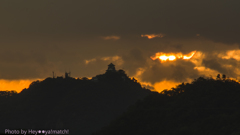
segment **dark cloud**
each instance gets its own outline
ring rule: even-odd
[[[49,1],[36,0],[34,1],[0,1],[0,14],[1,18],[0,27],[0,43],[1,47],[0,54],[1,69],[1,78],[5,79],[28,78],[36,78],[50,76],[53,69],[59,75],[63,75],[64,71],[71,69],[72,75],[77,77],[86,76],[90,77],[100,73],[104,73],[109,63],[115,61],[104,61],[100,58],[118,56],[122,58],[123,64],[116,65],[116,68],[124,68],[130,76],[135,75],[138,68],[147,69],[142,76],[143,81],[157,82],[165,79],[177,81],[184,81],[188,78],[195,78],[199,74],[194,68],[194,64],[188,61],[178,61],[166,64],[162,64],[157,61],[153,61],[149,58],[157,52],[181,52],[185,55],[194,50],[197,50],[207,54],[220,50],[227,51],[217,47],[235,43],[240,43],[240,21],[239,17],[240,9],[238,6],[240,2],[235,0],[226,1],[224,0],[205,0],[199,1],[185,0],[181,1],[177,0],[170,1],[166,0],[119,0],[115,1],[109,0],[97,0],[89,1],[85,0],[77,1],[67,1],[63,0]],[[225,72],[234,76],[234,73],[222,66],[227,63],[237,67],[236,61],[232,60],[222,60],[214,57],[213,60],[207,58],[202,62],[205,66],[223,73]],[[158,34],[162,33],[165,37],[149,39],[141,36],[147,34]],[[86,65],[84,60],[88,60],[96,58],[95,62]],[[104,37],[112,40],[103,40]]]
[[[237,74],[234,72],[235,68],[238,68],[237,65],[238,62],[237,61],[233,59],[228,60],[224,59],[226,60],[220,58],[217,58],[213,59],[206,59],[208,60],[204,59],[202,62],[202,63],[204,66],[213,70],[215,70],[222,74],[226,74],[225,75],[233,77],[237,77]],[[224,67],[224,65],[231,65],[231,67]]]
[[[199,76],[199,75],[198,71],[194,69],[195,65],[189,61],[181,60],[180,59],[173,62],[165,63],[161,63],[157,60],[155,60],[156,62],[154,65],[146,69],[146,70],[142,75],[143,81],[150,82],[153,84],[164,80],[169,80],[177,82],[182,82],[187,81],[187,78],[192,79],[193,79]]]
[[[229,58],[231,59],[219,59],[220,63],[233,66],[233,67],[237,68],[239,66],[239,62],[235,59],[233,58]]]
[[[187,77],[189,79],[194,79],[198,77],[199,75],[198,71],[194,70],[193,67],[195,67],[191,64],[187,65],[189,66],[185,65],[184,66],[182,65],[177,65],[174,67],[172,75],[168,78],[165,79],[176,81],[174,82],[183,82],[187,81]]]
[[[129,51],[130,52],[122,56],[124,63],[122,66],[125,70],[126,69],[130,76],[135,75],[136,72],[138,68],[145,68],[143,67],[147,66],[147,59],[149,59],[149,57],[145,56],[145,55],[141,50],[137,49],[133,49]]]
[[[224,68],[222,66],[216,59],[212,59],[208,60],[203,60],[202,64],[206,67],[211,69],[219,71],[221,73],[227,73],[227,70]]]
[[[187,0],[181,1],[175,0],[171,1],[163,0],[152,0],[148,1],[140,0],[126,0],[113,1],[109,0],[97,1],[98,0],[90,1],[69,1],[67,2],[63,0],[53,1],[39,1],[26,1],[22,2],[16,1],[0,1],[0,7],[1,11],[0,14],[2,18],[1,25],[1,35],[7,34],[16,36],[20,34],[25,35],[49,36],[56,35],[61,35],[70,37],[75,36],[82,36],[80,37],[99,35],[103,36],[111,34],[118,34],[122,35],[131,34],[135,34],[139,35],[144,34],[162,33],[166,34],[166,37],[185,38],[191,38],[198,34],[211,40],[229,43],[239,43],[240,30],[239,25],[240,21],[239,17],[240,10],[238,6],[240,2],[235,0],[226,1],[224,0],[210,0],[195,1]]]

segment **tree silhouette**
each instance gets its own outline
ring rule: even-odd
[[[211,134],[218,135],[222,134],[233,135],[240,133],[240,107],[239,109],[240,101],[240,85],[237,81],[229,79],[224,80],[216,79],[200,77],[191,83],[183,83],[170,90],[165,90],[160,93],[153,93],[129,108],[128,111],[113,121],[109,125],[93,135],[111,135],[113,134],[118,135],[122,134],[129,135],[135,134],[142,135],[154,135],[158,134],[169,135],[196,135]]]
[[[224,80],[226,80],[226,75],[224,73],[222,76],[223,81]]]
[[[24,89],[18,94],[15,92],[0,92],[0,107],[2,108],[0,112],[0,133],[3,133],[5,129],[37,129],[35,130],[44,129],[69,129],[71,134],[78,134],[89,135],[93,132],[110,123],[110,121],[124,112],[129,106],[134,104],[134,103],[152,93],[150,90],[141,87],[141,85],[135,81],[133,81],[127,76],[123,70],[122,71],[110,72],[106,72],[105,74],[97,75],[98,81],[95,82],[85,77],[81,79],[77,79],[69,77],[65,78],[61,77],[53,78],[47,78],[42,81],[35,81],[31,83],[28,89]]]
[[[218,74],[217,77],[218,81],[219,80],[222,78],[220,76],[222,75]]]

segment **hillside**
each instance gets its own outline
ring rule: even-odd
[[[31,84],[28,89],[24,89],[21,93],[17,94],[13,92],[5,92],[5,96],[1,96],[2,102],[1,101],[0,122],[0,131],[4,133],[4,129],[53,129],[69,129],[70,134],[77,134],[86,135],[90,134],[104,126],[106,126],[112,120],[124,112],[130,105],[152,93],[150,90],[140,87],[142,86],[134,79],[128,77],[123,70],[114,71],[112,72],[107,72],[104,74],[96,76],[95,79],[90,80],[86,78],[78,79],[68,77],[47,78],[42,81],[36,81]]]
[[[213,79],[200,77],[191,83],[183,84],[179,85],[175,88],[173,88],[169,91],[164,91],[160,94],[155,93],[148,96],[143,100],[138,102],[125,113],[111,123],[111,124],[95,134],[94,135],[143,135],[240,135],[240,84],[236,81],[224,78]]]

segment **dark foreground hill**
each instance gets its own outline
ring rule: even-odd
[[[120,117],[114,121],[107,127],[93,135],[167,135],[240,135],[240,84],[237,82],[232,80],[218,79],[217,80],[211,79],[206,79],[201,77],[189,84],[182,84],[169,91],[163,91],[162,94],[152,94],[136,104]]]
[[[5,95],[0,98],[1,102],[0,121],[0,132],[2,133],[6,129],[14,130],[19,129],[26,129],[24,130],[33,129],[37,130],[50,129],[69,129],[70,134],[88,135],[108,124],[112,120],[124,112],[129,106],[134,104],[137,100],[142,99],[151,93],[149,89],[142,88],[140,84],[135,79],[131,79],[125,74],[123,70],[120,70],[115,72],[107,72],[103,75],[99,75],[92,80],[86,78],[80,79],[76,79],[69,77],[64,78],[60,77],[56,78],[46,78],[45,80],[33,82],[28,89],[24,89],[21,93],[17,94],[13,92],[5,92]],[[1,95],[4,95],[3,91]]]

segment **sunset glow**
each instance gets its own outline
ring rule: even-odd
[[[159,59],[161,62],[169,61],[173,61],[177,59],[183,59],[187,60],[192,58],[196,52],[197,51],[191,51],[193,52],[188,53],[190,54],[184,55],[181,53],[167,53],[159,52],[154,55],[156,56],[149,57],[153,60]]]
[[[150,39],[158,37],[161,38],[165,36],[162,34],[144,34],[146,35],[141,35],[141,37],[148,37],[146,38]]]
[[[10,90],[14,90],[18,92],[18,93],[21,92],[24,88],[28,88],[30,84],[34,81],[38,80],[40,79],[32,80],[7,80],[1,79],[0,82],[0,91]]]
[[[156,91],[160,93],[162,91],[166,89],[168,89],[168,90],[180,84],[182,83],[179,83],[171,81],[165,80],[154,84],[154,86],[153,86],[155,90]]]

